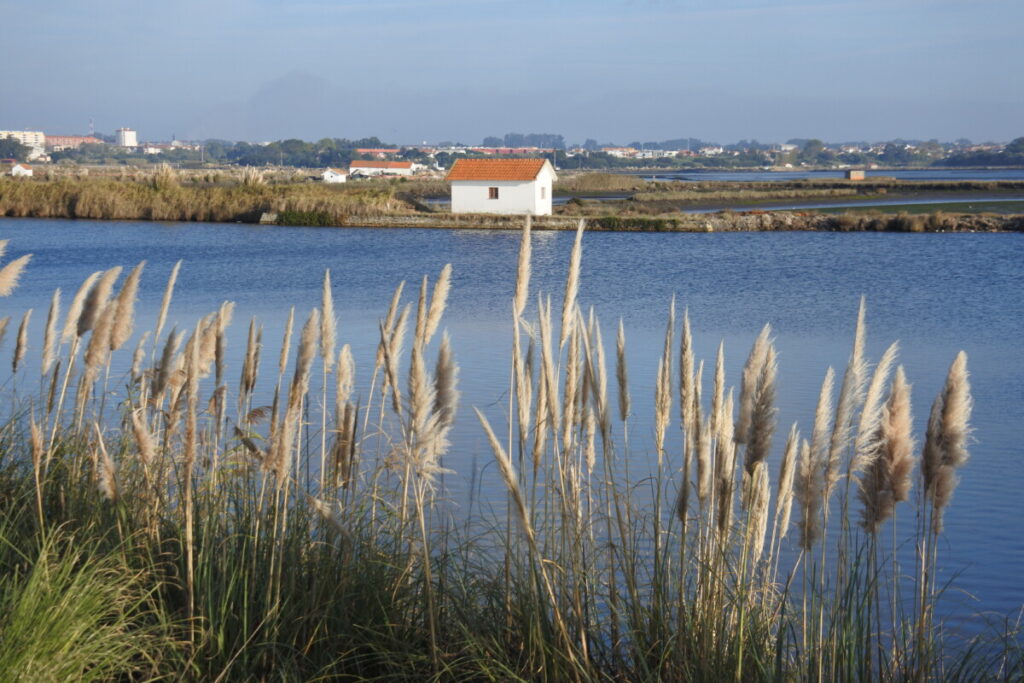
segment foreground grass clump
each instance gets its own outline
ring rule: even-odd
[[[120,266],[89,276],[64,309],[58,290],[47,314],[39,379],[23,362],[27,336],[16,335],[9,421],[0,431],[0,557],[7,579],[0,584],[0,664],[23,672],[45,657],[59,659],[51,678],[281,679],[790,680],[1012,678],[1024,675],[1019,640],[1011,629],[995,640],[957,641],[935,615],[942,588],[936,581],[942,523],[967,453],[971,399],[965,354],[958,354],[932,407],[920,448],[913,441],[911,388],[892,345],[872,368],[865,357],[865,310],[858,314],[850,360],[839,382],[828,368],[810,427],[776,438],[776,355],[770,327],[757,336],[735,389],[728,389],[721,347],[712,370],[695,357],[690,321],[670,304],[654,402],[655,453],[633,453],[628,436],[634,413],[623,325],[615,333],[615,352],[606,354],[602,323],[577,305],[583,226],[577,233],[560,308],[543,296],[530,306],[530,223],[523,231],[512,310],[509,404],[477,413],[508,498],[475,497],[465,510],[445,502],[445,460],[458,403],[458,367],[441,324],[452,279],[449,266],[410,297],[401,283],[381,321],[369,385],[358,388],[351,349],[339,344],[329,272],[316,308],[296,320],[294,308],[281,343],[270,347],[257,320],[250,321],[240,368],[230,371],[226,337],[234,309],[228,302],[183,331],[165,329],[179,268],[170,273],[155,330],[136,336],[133,313],[144,263],[122,276]],[[95,634],[79,659],[62,660],[54,630]],[[136,339],[129,375],[108,380],[111,359]],[[908,564],[888,547],[898,539],[916,549]],[[768,472],[772,453],[780,456],[776,476]]]

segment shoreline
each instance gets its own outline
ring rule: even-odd
[[[673,216],[533,216],[531,229],[546,231],[574,231],[582,219],[586,221],[587,230],[592,232],[711,233],[746,232],[894,232],[919,233],[1024,233],[1024,214],[909,214],[899,213],[860,215],[794,211],[757,211],[741,212],[723,211],[718,213],[684,214]],[[328,229],[363,228],[398,229],[485,230],[521,230],[525,215],[423,214],[412,215],[359,216],[330,224],[309,224],[300,222],[273,220],[224,220],[156,219],[143,216],[112,218],[50,215],[0,216],[10,218],[168,223],[200,223],[246,225],[269,227],[314,227]]]
[[[363,183],[339,187],[310,183],[268,184],[259,175],[227,184],[184,179],[168,172],[144,180],[84,179],[45,180],[0,178],[0,217],[294,225],[292,226],[466,229],[520,229],[524,215],[458,214],[435,210],[422,200],[422,191],[438,189],[429,183]],[[573,230],[583,218],[592,231],[670,232],[813,231],[970,232],[1024,232],[1024,213],[945,212],[938,207],[928,213],[893,210],[833,212],[828,206],[809,208],[736,207],[715,209],[714,204],[797,202],[854,203],[878,196],[932,201],[941,197],[967,198],[976,193],[997,194],[1024,201],[1024,181],[910,183],[829,181],[784,185],[716,183],[686,189],[657,185],[638,192],[609,186],[607,176],[597,175],[576,184],[575,191],[625,191],[627,199],[602,202],[575,200],[557,208],[554,215],[533,218],[538,230]],[[710,204],[711,212],[691,213],[686,210]]]

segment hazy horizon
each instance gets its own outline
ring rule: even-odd
[[[7,36],[6,68],[0,71],[0,128],[43,130],[51,134],[84,133],[92,118],[99,132],[130,126],[145,140],[192,139],[262,140],[376,137],[394,143],[457,141],[472,144],[510,132],[563,134],[567,142],[663,140],[687,136],[729,144],[742,139],[781,142],[794,137],[831,141],[913,139],[1005,141],[1024,135],[1024,79],[1008,78],[1024,60],[1024,43],[1018,39],[1024,6],[1001,0],[963,2],[922,0],[822,2],[624,0],[599,5],[568,0],[555,6],[533,0],[378,0],[371,2],[224,0],[146,3],[112,0],[88,7],[62,0],[41,4],[16,0],[5,10],[7,25],[26,27]]]

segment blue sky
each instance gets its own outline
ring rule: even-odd
[[[143,139],[216,137],[253,140],[377,136],[392,142],[455,140],[472,143],[511,131],[562,133],[570,142],[652,140],[690,136],[722,142],[817,137],[832,141],[913,138],[1007,140],[1024,135],[1024,2],[997,0],[872,0],[808,2],[801,0],[560,0],[340,0],[194,0],[2,0],[4,68],[0,70],[0,128],[41,129],[54,134],[85,132],[92,117],[100,131],[133,126]]]

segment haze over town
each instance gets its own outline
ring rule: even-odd
[[[746,138],[778,143],[794,137],[830,140],[957,139],[1008,141],[1020,135],[1019,121],[1024,120],[1024,80],[1014,76],[1024,57],[1018,29],[1024,22],[1024,5],[1004,0],[968,3],[913,0],[808,3],[761,0],[679,2],[656,0],[604,3],[485,0],[381,0],[373,2],[230,0],[147,3],[113,0],[96,5],[60,0],[44,3],[17,0],[5,6],[5,24],[27,28],[5,35],[6,68],[0,71],[0,128],[84,134],[91,118],[100,132],[129,125],[153,140],[194,139],[262,140],[377,137],[395,143],[458,141],[470,143],[511,130],[562,132],[570,143],[670,139],[688,135],[723,144]]]

